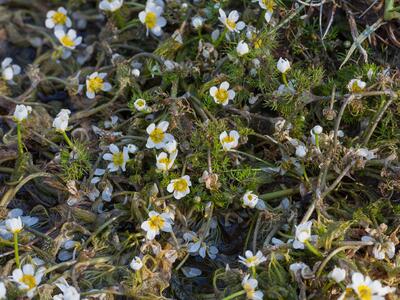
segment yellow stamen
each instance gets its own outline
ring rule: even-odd
[[[113,154],[113,162],[115,166],[122,166],[124,162],[123,152],[122,154],[122,152],[118,152]]]
[[[222,143],[230,143],[234,141],[234,137],[233,137],[229,135],[227,136],[225,138],[224,137],[222,141],[224,142]]]
[[[150,134],[150,138],[155,144],[159,144],[160,143],[164,140],[165,134],[162,130],[162,129],[156,127]]]
[[[215,93],[215,98],[216,98],[218,103],[223,103],[227,100],[228,96],[228,91],[224,89],[220,88],[218,88],[216,94]]]
[[[227,27],[232,30],[234,30],[236,27],[236,23],[233,21],[229,19],[227,19],[226,22]]]
[[[103,79],[97,76],[93,78],[91,78],[88,80],[88,84],[87,89],[91,92],[97,93],[98,92],[103,88],[103,83],[104,83]]]
[[[32,275],[24,274],[20,280],[20,282],[24,283],[26,285],[31,289],[35,287],[36,287],[36,280],[34,276]]]
[[[183,192],[187,190],[188,186],[187,181],[184,179],[183,178],[176,180],[173,184],[174,190],[178,191],[179,192]]]
[[[144,22],[149,29],[153,29],[156,26],[157,22],[157,17],[156,13],[150,11],[149,13],[148,11],[145,17],[145,21]]]
[[[53,20],[55,24],[62,25],[64,25],[65,24],[67,20],[67,16],[64,14],[60,12],[56,12],[52,17]]]
[[[73,47],[75,46],[75,42],[67,35],[64,35],[60,40],[61,44],[66,47]]]
[[[372,292],[371,288],[365,285],[362,285],[358,286],[358,292],[361,300],[372,300]]]
[[[152,230],[154,230],[161,229],[164,225],[165,221],[164,220],[161,216],[157,215],[157,216],[150,217],[149,221],[149,225]]]

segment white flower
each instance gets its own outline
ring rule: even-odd
[[[143,99],[137,99],[134,103],[134,107],[139,111],[144,111],[148,110],[148,107],[146,101]]]
[[[6,219],[5,223],[7,230],[14,234],[17,233],[18,233],[23,229],[23,225],[22,222],[21,217],[16,217],[18,218],[12,218]]]
[[[0,282],[0,299],[6,299],[6,288],[4,283],[2,282]]]
[[[194,29],[198,30],[199,29],[203,26],[204,20],[201,16],[196,16],[192,18],[191,23],[191,24],[194,28]]]
[[[56,117],[53,122],[53,126],[57,131],[64,132],[67,128],[68,126],[69,116],[71,112],[70,110],[66,109],[61,109],[57,116]]]
[[[165,171],[171,169],[177,156],[177,151],[170,153],[169,158],[167,153],[163,152],[156,156],[156,166],[158,170]]]
[[[296,226],[295,239],[293,243],[293,247],[296,249],[304,249],[304,243],[307,241],[311,240],[311,233],[312,221],[308,221],[308,222],[300,224]]]
[[[131,268],[136,271],[140,270],[143,267],[143,263],[140,257],[136,256],[134,257],[130,264],[130,266]]]
[[[71,20],[67,15],[67,10],[63,7],[59,7],[56,11],[52,10],[48,11],[46,17],[45,26],[50,29],[56,28],[59,29],[63,29],[64,27],[69,28],[72,24]]]
[[[141,73],[139,69],[135,68],[131,70],[133,71],[131,72],[134,77],[138,78],[139,77]]]
[[[164,147],[168,141],[170,141],[174,139],[172,135],[165,132],[168,130],[169,122],[165,121],[161,121],[156,127],[155,123],[150,124],[146,129],[146,131],[149,135],[146,145],[146,147],[151,149],[152,148],[160,149]]]
[[[226,27],[230,32],[239,32],[245,27],[245,23],[242,21],[237,22],[239,18],[239,13],[235,10],[231,11],[227,17],[225,12],[221,9],[219,9],[219,15],[220,13],[219,19]]]
[[[24,290],[29,298],[32,298],[37,287],[39,285],[44,274],[45,268],[39,268],[35,273],[35,267],[31,264],[26,264],[20,269],[15,269],[12,273],[12,280],[18,284],[19,289]]]
[[[55,284],[62,292],[62,294],[60,294],[53,296],[53,300],[80,300],[80,295],[76,289],[75,287],[69,285],[65,279],[64,278],[60,278]]]
[[[313,127],[312,130],[312,134],[318,134],[318,135],[322,133],[323,132],[323,128],[319,125],[317,125]]]
[[[163,149],[167,151],[168,153],[172,154],[172,153],[177,151],[177,143],[175,139],[173,139],[168,141],[167,141],[164,146]]]
[[[357,272],[352,275],[352,283],[350,286],[358,296],[360,300],[384,300],[386,295],[396,290],[395,288],[391,288],[387,286],[382,286],[382,284],[377,280],[372,281],[369,276],[365,276],[362,274]]]
[[[135,153],[138,151],[138,147],[136,145],[132,144],[128,144],[127,147],[128,153],[134,154]]]
[[[248,53],[249,51],[249,47],[247,43],[242,40],[240,42],[239,40],[238,46],[237,44],[236,50],[239,56],[242,56]]]
[[[248,191],[244,194],[243,199],[243,205],[246,206],[251,207],[249,208],[254,208],[257,204],[259,200],[258,196],[251,191]]]
[[[20,66],[19,66],[15,64],[11,64],[13,60],[9,57],[7,57],[2,61],[1,66],[1,70],[2,78],[7,81],[12,81],[13,77],[16,75],[20,74],[21,70]]]
[[[192,185],[191,183],[189,175],[185,175],[180,178],[171,180],[171,181],[167,187],[167,191],[170,193],[173,193],[175,199],[180,199],[186,196],[186,195],[190,193],[190,188],[188,188]]]
[[[28,115],[28,114],[32,112],[32,107],[30,106],[26,106],[22,104],[18,105],[16,105],[15,111],[13,115],[13,117],[16,122],[20,122],[26,119]]]
[[[346,276],[346,270],[341,268],[339,268],[335,266],[335,267],[328,275],[328,277],[332,279],[338,283],[344,280]]]
[[[366,148],[360,148],[356,150],[355,154],[358,156],[367,160],[371,160],[377,157],[373,150],[369,150]]]
[[[113,12],[119,9],[123,4],[123,0],[102,0],[99,4],[99,9],[106,11],[110,11]]]
[[[263,292],[261,291],[256,291],[257,285],[258,287],[258,282],[257,280],[253,278],[249,278],[250,276],[251,275],[246,275],[242,281],[242,286],[245,291],[246,291],[246,295],[247,299],[258,300],[262,300],[263,298]]]
[[[147,239],[152,240],[160,233],[160,230],[166,232],[172,232],[172,225],[173,223],[170,217],[170,213],[164,213],[160,214],[154,211],[150,211],[149,214],[149,218],[141,224],[141,228],[147,232],[146,237]]]
[[[303,145],[299,145],[296,147],[296,151],[295,153],[298,158],[302,158],[306,156],[307,152],[308,152],[307,147],[306,147]]]
[[[348,83],[347,87],[350,92],[355,93],[359,93],[363,91],[361,90],[364,90],[366,86],[366,83],[364,81],[357,79],[353,79]]]
[[[375,258],[379,260],[383,260],[386,256],[388,259],[392,259],[395,255],[395,244],[391,241],[389,240],[381,242],[378,241],[374,238],[370,236],[363,236],[360,240],[367,242],[373,242],[374,246],[372,252]]]
[[[236,130],[233,130],[229,132],[229,134],[225,131],[221,133],[219,138],[224,150],[227,151],[231,150],[233,148],[237,147],[240,135],[239,134]]]
[[[114,144],[109,144],[109,149],[111,153],[106,153],[103,155],[103,159],[109,161],[111,161],[110,162],[107,167],[110,171],[111,172],[117,172],[120,167],[122,171],[126,171],[125,167],[128,160],[129,160],[128,147],[123,147],[123,151],[121,153],[118,147]]]
[[[274,11],[275,1],[273,0],[258,0],[259,4],[261,8],[266,10],[265,17],[266,22],[268,22],[269,23],[272,17],[273,11]]]
[[[66,48],[71,49],[75,49],[76,46],[80,45],[82,41],[82,37],[77,37],[76,31],[72,29],[69,29],[67,33],[63,30],[65,29],[57,28],[55,30],[55,35],[61,44]]]
[[[148,36],[150,30],[154,35],[158,36],[161,36],[162,32],[162,27],[164,27],[167,23],[165,18],[160,15],[163,13],[163,7],[162,7],[151,2],[146,5],[146,6],[145,10],[140,12],[139,15],[139,20],[146,26],[147,30],[147,34]]]
[[[245,265],[249,268],[257,266],[266,261],[266,257],[263,255],[261,251],[258,251],[254,256],[252,252],[253,251],[247,250],[245,253],[245,257],[239,256],[239,262]]]
[[[211,87],[209,91],[214,100],[216,104],[221,104],[224,106],[228,104],[229,100],[233,100],[235,96],[235,93],[233,89],[229,89],[230,84],[226,81],[225,81],[220,84],[219,89],[215,86]]]
[[[280,58],[277,63],[277,67],[278,69],[281,73],[285,73],[291,68],[289,60],[281,58]]]
[[[110,91],[112,87],[110,83],[109,82],[105,82],[104,79],[107,75],[106,73],[101,73],[95,72],[86,77],[86,95],[89,99],[93,99],[98,92],[103,91]]]

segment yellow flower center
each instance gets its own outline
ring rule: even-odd
[[[256,257],[254,256],[250,256],[252,257],[246,258],[245,262],[246,260],[246,263],[251,264],[252,264],[256,261]]]
[[[265,5],[267,10],[269,11],[273,11],[275,4],[273,0],[262,0],[263,4]]]
[[[254,290],[252,286],[248,283],[245,283],[243,286],[243,288],[246,292],[248,298],[251,298],[254,294]]]
[[[26,285],[31,289],[35,287],[36,287],[36,280],[34,276],[32,275],[24,274],[20,280],[20,282],[24,283]]]
[[[232,143],[234,141],[234,137],[233,137],[229,135],[224,138],[223,139],[223,143]]]
[[[372,292],[371,288],[365,285],[360,285],[358,288],[358,290],[359,296],[361,300],[372,300]]]
[[[227,19],[226,22],[226,24],[228,28],[234,30],[236,27],[236,23],[233,21],[229,19]]]
[[[149,223],[151,230],[156,230],[161,229],[164,225],[165,221],[164,220],[161,216],[157,215],[149,218]]]
[[[142,107],[146,104],[145,103],[144,100],[139,100],[136,102],[137,106]]]
[[[157,144],[161,143],[164,139],[165,135],[162,129],[156,127],[150,134],[150,139],[156,144]]]
[[[179,192],[183,192],[187,190],[188,186],[187,181],[184,179],[183,178],[176,180],[173,184],[174,190],[178,191]]]
[[[165,164],[166,168],[170,163],[171,161],[168,157],[164,157],[164,158],[159,159],[159,163],[161,164]]]
[[[146,21],[144,21],[146,25],[149,29],[152,29],[156,26],[157,22],[157,15],[153,12],[148,12],[146,15],[145,20]]]
[[[227,100],[228,96],[228,91],[224,89],[220,88],[218,89],[217,90],[217,91],[215,95],[215,97],[219,103],[223,103]]]
[[[73,40],[67,35],[64,35],[60,40],[61,44],[66,47],[73,47],[75,44]]]
[[[248,195],[248,200],[251,201],[253,200],[253,195],[251,194]]]
[[[360,93],[362,90],[363,89],[359,86],[357,81],[354,81],[351,88],[354,93]]]
[[[90,92],[92,92],[96,93],[100,91],[102,91],[101,90],[103,86],[103,79],[97,76],[93,78],[90,78],[88,81],[88,87],[87,87]]]
[[[52,17],[53,20],[55,24],[59,24],[64,25],[66,23],[67,17],[66,15],[60,12],[56,12]]]
[[[123,153],[121,152],[117,152],[119,153],[114,153],[113,156],[113,162],[115,166],[122,166],[124,162]]]

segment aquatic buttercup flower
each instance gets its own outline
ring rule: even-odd
[[[71,111],[67,109],[61,109],[57,116],[56,117],[53,122],[53,126],[56,130],[60,132],[64,132],[67,128],[68,126],[69,116],[71,113]]]
[[[56,10],[58,11],[52,10],[48,11],[46,17],[45,26],[50,29],[56,28],[59,29],[70,28],[72,25],[71,19],[67,16],[67,11],[64,7],[60,7]]]
[[[255,267],[266,261],[266,257],[263,255],[261,251],[257,251],[257,252],[254,256],[252,252],[253,251],[247,250],[245,253],[245,257],[239,256],[239,262],[247,266],[248,268]]]
[[[174,139],[172,135],[165,132],[168,130],[169,122],[165,121],[161,121],[158,125],[155,125],[155,123],[150,124],[146,129],[146,131],[149,135],[146,145],[147,148],[153,148],[160,149],[164,147],[168,141],[170,141]]]
[[[248,207],[253,208],[257,205],[259,199],[258,196],[251,191],[248,191],[244,194],[243,199],[243,205]]]
[[[32,298],[38,286],[39,285],[44,274],[45,268],[40,268],[35,271],[34,265],[30,264],[26,264],[21,268],[15,269],[12,273],[12,280],[17,283],[20,290],[24,290],[29,298]]]
[[[95,72],[86,77],[86,95],[89,99],[93,99],[96,95],[96,93],[98,93],[101,91],[110,91],[112,87],[110,83],[103,80],[108,75],[105,73],[101,73]]]
[[[227,81],[225,81],[221,83],[219,87],[215,86],[211,87],[209,91],[214,100],[216,104],[221,104],[224,106],[228,104],[229,100],[233,100],[235,96],[235,93],[233,89],[229,89],[230,85]]]
[[[154,211],[150,211],[149,214],[149,218],[145,221],[142,223],[141,228],[146,231],[146,238],[149,240],[153,240],[156,236],[160,234],[160,231],[169,232],[173,231],[172,230],[172,226],[173,222],[172,223],[171,217],[169,213],[165,213],[159,214],[158,212]]]
[[[139,15],[139,20],[146,26],[147,30],[147,35],[148,35],[150,31],[155,35],[157,36],[161,36],[163,32],[162,29],[166,24],[167,23],[165,18],[160,15],[163,13],[163,7],[162,7],[153,3],[149,3],[151,4],[147,4],[145,10],[140,12]]]
[[[109,149],[111,153],[106,153],[103,155],[103,159],[109,161],[111,161],[110,162],[107,167],[110,171],[111,172],[115,172],[119,170],[125,171],[126,169],[125,167],[128,160],[129,160],[128,147],[123,147],[122,153],[119,149],[115,144],[109,144]]]
[[[123,0],[103,0],[99,3],[99,7],[101,10],[114,12],[115,11],[121,8],[123,4]]]
[[[230,32],[239,32],[245,27],[245,23],[242,21],[237,22],[239,18],[239,13],[235,10],[231,11],[227,17],[226,14],[223,9],[219,9],[219,15],[220,13],[219,19],[225,26]]]
[[[18,105],[17,104],[14,112],[13,117],[16,122],[21,122],[26,119],[27,119],[28,115],[32,112],[32,107],[30,106],[26,106],[22,104]]]
[[[175,199],[180,199],[186,196],[186,195],[190,193],[190,189],[191,183],[189,175],[185,175],[180,178],[171,180],[170,184],[167,186],[167,190],[169,193],[173,193]]]
[[[233,130],[229,132],[229,134],[225,131],[221,133],[219,138],[224,150],[227,151],[237,147],[240,135],[239,134],[236,130]]]
[[[21,70],[20,66],[16,64],[12,64],[13,59],[9,57],[7,57],[2,61],[1,66],[1,75],[4,80],[8,81],[12,81],[14,76],[20,74]]]

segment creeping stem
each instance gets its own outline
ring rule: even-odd
[[[19,122],[17,122],[17,137],[18,147],[18,151],[19,155],[22,155],[23,153],[22,136],[21,131],[21,123]]]
[[[19,256],[18,239],[18,232],[14,232],[13,234],[14,238],[14,244],[15,260],[18,268],[20,268],[20,260]]]

